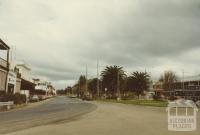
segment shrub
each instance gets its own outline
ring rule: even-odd
[[[171,101],[177,100],[178,99],[174,96],[170,96],[168,99]]]
[[[0,98],[0,102],[3,102],[14,101],[14,104],[21,104],[26,103],[26,95],[18,93],[13,94],[15,95],[10,94],[6,94],[6,95]]]
[[[0,102],[4,102],[13,101],[13,95],[11,94],[7,94],[5,95],[0,98]]]
[[[157,95],[153,95],[153,99],[156,100],[161,100],[161,97]]]
[[[13,96],[14,105],[15,104],[22,104],[26,102],[26,95],[25,94],[15,93]]]

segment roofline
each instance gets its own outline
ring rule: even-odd
[[[25,64],[17,64],[16,67],[19,66],[21,66],[27,69],[27,70],[31,70],[31,68],[30,68]]]
[[[2,45],[5,49],[9,50],[10,48],[0,37],[0,43],[2,43]]]

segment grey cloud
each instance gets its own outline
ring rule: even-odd
[[[65,81],[76,81],[79,75],[85,73],[85,66],[88,65],[90,72],[90,77],[95,76],[96,60],[100,61],[102,68],[108,65],[116,64],[124,67],[128,71],[149,69],[155,77],[168,68],[172,68],[172,70],[178,70],[184,66],[187,71],[191,69],[196,73],[200,73],[198,61],[198,53],[200,40],[199,36],[200,32],[199,26],[200,22],[200,2],[197,0],[170,0],[166,1],[156,0],[131,0],[123,1],[119,0],[101,1],[96,0],[94,1],[87,0],[83,1],[60,0],[56,1],[52,0],[41,1],[37,0],[23,1],[22,4],[8,0],[5,2],[0,0],[0,16],[2,19],[0,26],[1,31],[0,36],[9,44],[17,46],[17,55],[18,59],[24,59],[32,66],[34,73],[46,77],[54,82],[58,87],[65,86]],[[197,56],[193,57],[193,53]]]
[[[36,68],[32,71],[35,72],[39,75],[41,76],[45,76],[49,78],[48,79],[51,81],[62,80],[76,80],[79,74],[75,72],[70,72],[66,70],[67,71],[62,71],[54,69],[40,68]]]
[[[116,60],[118,57],[126,59],[126,54],[132,55],[132,58],[137,57],[141,57],[142,54],[145,57],[172,57],[177,56],[190,50],[195,48],[199,48],[199,40],[198,35],[200,34],[200,30],[198,28],[198,23],[200,23],[198,16],[195,11],[197,11],[199,3],[195,4],[186,2],[167,2],[158,1],[154,2],[146,2],[145,6],[141,4],[140,11],[136,16],[128,16],[127,18],[121,17],[124,19],[120,24],[115,22],[112,24],[114,25],[111,31],[105,31],[104,38],[100,37],[95,40],[93,44],[100,44],[97,52],[92,52],[96,49],[94,48],[85,53],[94,55],[94,56],[98,54],[99,56],[106,55],[110,58],[110,55],[115,56],[117,51]],[[141,11],[143,15],[147,16],[141,17]],[[158,13],[162,18],[157,17]],[[144,13],[148,13],[152,15],[150,16]],[[192,12],[189,10],[195,8]],[[186,13],[191,12],[188,14]],[[193,13],[193,15],[190,14]]]

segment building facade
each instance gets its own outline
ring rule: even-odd
[[[179,80],[171,85],[171,89],[167,91],[165,91],[163,87],[163,83],[162,82],[158,82],[153,85],[154,90],[157,95],[168,97],[181,97],[186,99],[195,100],[200,100],[200,75],[197,76],[187,77],[184,78],[184,80]]]
[[[45,81],[41,81],[37,83],[35,87],[35,90],[38,91],[43,91],[45,94],[46,96],[48,93],[48,89],[49,91],[48,85],[49,87],[50,83]]]
[[[28,81],[33,82],[31,74],[31,69],[28,65],[23,62],[19,62],[18,65],[17,63],[15,67],[19,70],[20,75],[21,73],[21,78]]]
[[[9,70],[7,80],[7,86],[6,93],[12,94],[16,93],[16,85],[17,77],[15,72],[13,71],[15,70]]]
[[[9,53],[10,49],[8,45],[6,45],[0,38],[0,95],[4,95],[6,93],[7,83],[9,68]]]
[[[31,95],[31,92],[32,94],[35,90],[35,84],[33,82],[31,72],[31,68],[24,62],[18,62],[15,67],[15,70],[17,70],[16,88],[16,91],[20,91],[21,95],[22,94],[25,94],[28,99]],[[20,90],[19,89],[20,86]]]
[[[15,67],[14,70],[14,71],[16,74],[16,84],[15,93],[20,93],[21,87],[21,74],[19,73],[19,69]]]

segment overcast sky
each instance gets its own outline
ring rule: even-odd
[[[52,81],[57,88],[61,88],[74,83],[78,78],[80,74],[85,74],[85,68],[87,64],[89,77],[95,77],[96,73],[96,64],[99,59],[101,71],[107,65],[115,65],[123,66],[128,74],[136,70],[150,72],[153,78],[157,78],[166,70],[172,70],[181,76],[183,68],[188,76],[200,74],[200,0],[0,0],[0,38],[4,40],[9,46],[16,46],[16,55],[17,59],[26,61],[31,67],[34,74],[45,79]]]

